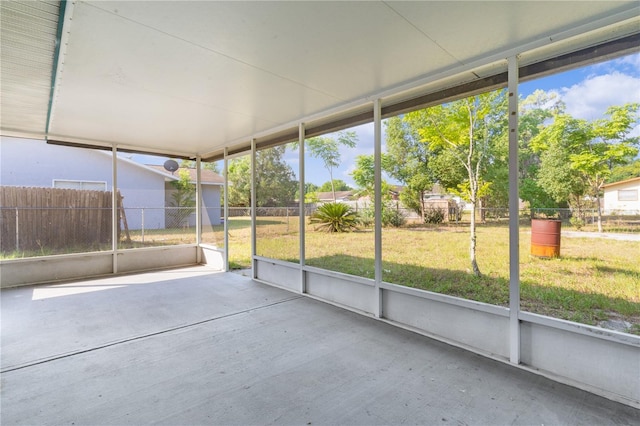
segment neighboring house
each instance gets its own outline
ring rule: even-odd
[[[640,215],[640,177],[636,177],[629,179],[607,184],[603,186],[604,194],[603,201],[603,214],[610,214]]]
[[[335,191],[335,201],[339,202],[350,201],[352,200],[355,192],[351,190],[349,191]],[[319,203],[325,203],[334,202],[334,197],[333,192],[329,191],[330,192],[317,192],[316,194],[318,198]]]
[[[106,151],[51,145],[41,140],[33,140],[2,137],[0,141],[0,186],[48,187],[108,191],[112,191],[112,154]],[[169,216],[166,208],[172,205],[171,195],[174,188],[170,183],[179,179],[179,172],[172,173],[164,170],[163,166],[147,166],[122,157],[118,157],[117,166],[117,187],[123,198],[123,204],[129,229],[150,229],[160,229],[173,226],[168,222]],[[202,170],[201,175],[204,207],[203,212],[203,225],[215,225],[221,223],[220,193],[224,182],[222,177],[208,170]],[[195,213],[188,218],[190,227],[195,225]],[[195,183],[195,170],[189,170],[193,183]]]

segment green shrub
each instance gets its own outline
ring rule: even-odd
[[[401,227],[406,223],[406,219],[403,213],[392,204],[387,202],[382,204],[382,214],[381,221],[383,227],[393,226],[394,227]],[[373,206],[371,206],[364,209],[360,212],[360,221],[363,226],[370,227],[374,225],[375,217],[375,210]]]
[[[382,209],[382,226],[386,226],[401,227],[406,223],[406,219],[403,213],[397,209],[385,204]]]
[[[575,216],[570,218],[570,224],[578,230],[579,230],[585,225],[584,220],[578,217]]]
[[[348,232],[357,229],[359,222],[358,216],[354,210],[346,204],[337,202],[338,203],[327,203],[322,205],[310,216],[310,224],[318,224],[316,229],[328,232]]]
[[[445,213],[444,209],[440,208],[426,208],[424,218],[425,223],[438,224],[444,222],[445,217]]]

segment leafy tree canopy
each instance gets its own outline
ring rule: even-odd
[[[333,175],[333,169],[340,166],[341,162],[341,156],[340,151],[341,147],[347,147],[351,148],[355,147],[358,140],[358,137],[355,131],[342,131],[333,136],[325,136],[309,138],[305,141],[305,145],[312,157],[321,159],[325,168],[329,171],[330,184],[334,182]],[[295,148],[297,148],[298,143],[294,141],[291,145]],[[335,202],[335,186],[330,190],[334,195]]]
[[[258,207],[265,207],[284,206],[293,203],[298,185],[293,170],[283,159],[285,151],[285,145],[258,151],[256,155],[256,202]],[[251,202],[251,170],[250,157],[246,156],[241,158],[230,161],[228,177],[229,181],[229,205],[247,207]]]
[[[201,162],[201,166],[203,169],[212,171],[216,173],[220,173],[219,167],[217,162],[203,162],[205,161]],[[194,169],[196,166],[196,161],[190,160],[186,160],[182,159],[180,163],[180,167],[184,167]]]
[[[313,192],[332,192],[335,188],[335,191],[348,191],[353,189],[346,183],[342,180],[338,179],[334,179],[333,181],[328,181],[324,183],[319,187],[316,186],[316,190]]]
[[[640,177],[640,159],[637,159],[627,164],[614,166],[608,179],[608,183],[612,183],[637,177]]]

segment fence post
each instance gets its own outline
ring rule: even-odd
[[[145,226],[144,215],[144,208],[142,208],[141,211],[141,238],[143,244],[144,242],[144,234]]]
[[[15,209],[16,233],[16,251],[18,251],[20,250],[19,239],[19,211],[17,207]]]

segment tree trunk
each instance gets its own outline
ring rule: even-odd
[[[333,198],[333,202],[335,203],[337,202],[335,190],[334,183],[332,175],[332,171],[330,170],[329,169],[330,175],[330,180],[332,191]]]
[[[603,232],[602,223],[602,216],[600,199],[599,195],[596,195],[597,211],[597,218],[598,232],[601,233]]]
[[[474,199],[472,202],[472,207],[470,227],[470,258],[472,271],[475,276],[480,276],[481,273],[477,264],[476,257],[476,219],[477,201]]]

